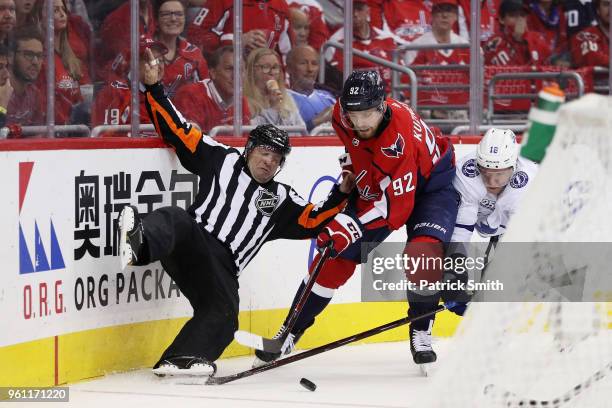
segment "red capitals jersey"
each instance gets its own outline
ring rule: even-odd
[[[570,45],[571,56],[574,66],[578,67],[589,66],[599,66],[608,67],[609,61],[609,40],[608,33],[599,25],[586,28],[572,37]]]
[[[383,30],[383,23],[384,3],[390,2],[388,0],[367,0],[367,3],[370,9],[370,22],[372,26]]]
[[[493,35],[499,31],[499,11],[501,0],[481,0],[481,41],[488,41]],[[470,0],[459,0],[459,14],[465,18],[468,32],[459,32],[465,38],[469,38],[469,33],[471,17]]]
[[[196,16],[187,26],[187,37],[191,42],[202,50],[205,55],[213,53],[220,45],[220,34],[213,29],[222,22],[222,18],[227,10],[231,9],[233,0],[208,0],[203,6],[198,8]],[[225,17],[228,18],[229,11]]]
[[[7,107],[7,113],[6,124],[19,124],[22,126],[36,126],[45,124],[46,110],[46,105],[44,95],[36,85],[30,83],[26,84],[24,92],[20,95],[15,92],[12,94]]]
[[[187,83],[191,83],[196,82],[209,76],[208,65],[202,54],[200,49],[183,38],[178,36],[175,57],[173,61],[164,65],[164,73],[162,81],[168,97],[172,97],[180,87]],[[117,80],[122,82],[130,70],[129,47],[122,51],[108,68],[106,76],[108,83]]]
[[[197,47],[179,36],[175,59],[164,67],[164,74],[162,80],[167,93],[167,96],[171,98],[182,85],[195,82],[209,77],[208,65],[202,54],[201,50]]]
[[[568,43],[567,32],[565,28],[567,25],[566,18],[560,6],[553,6],[553,12],[547,21],[532,5],[532,9],[530,13],[527,17],[527,26],[529,31],[541,33],[552,54],[560,54],[567,51]]]
[[[431,31],[431,2],[419,0],[394,0],[385,2],[383,7],[385,19],[391,31],[398,36],[407,41],[412,41],[424,34]]]
[[[69,124],[72,108],[83,101],[79,82],[72,77],[66,69],[60,56],[56,51],[55,56],[55,125],[62,125]],[[37,87],[42,93],[44,98],[46,98],[46,80],[45,75],[39,75],[37,82]],[[42,72],[45,72],[46,67],[43,63]]]
[[[444,65],[465,64],[469,64],[470,56],[470,51],[467,47],[466,49],[450,49],[428,50],[421,50],[416,54],[416,58],[409,64],[420,65]],[[430,32],[421,37],[414,42],[414,44],[437,44],[437,41],[432,33]],[[451,43],[463,43],[466,41],[451,31]]]
[[[317,50],[319,50],[324,42],[327,41],[330,36],[329,30],[324,20],[322,6],[315,0],[287,0],[288,7],[299,9],[307,15],[309,19],[310,28],[308,40],[308,44]]]
[[[92,110],[92,126],[105,125],[122,125],[131,123],[131,116],[130,112],[131,104],[131,94],[129,84],[121,81],[114,81],[103,88],[96,96]],[[140,123],[150,123],[149,117],[144,104],[144,98],[140,93]],[[121,133],[103,133],[102,136],[124,136],[127,134],[123,132]]]
[[[390,61],[392,58],[392,53],[395,48],[395,43],[391,38],[377,35],[382,31],[372,28],[370,39],[366,40],[362,40],[357,38],[353,38],[353,48]],[[353,55],[353,68],[358,70],[369,69],[373,69],[378,71],[385,82],[389,84],[391,80],[391,70],[380,66],[380,65],[359,57]],[[343,51],[335,48],[328,48],[325,54],[325,59],[339,71],[343,71]],[[330,39],[343,44],[344,32],[343,27],[333,34]]]
[[[526,31],[520,41],[515,40],[513,36],[504,32],[496,34],[488,41],[484,47],[485,55],[485,64],[502,66],[507,65],[542,65],[547,63],[551,53],[550,47],[539,33],[535,32]]]
[[[412,213],[414,207],[417,182],[421,177],[427,182],[435,164],[448,149],[452,149],[449,140],[438,137],[408,105],[388,98],[387,104],[391,112],[390,121],[384,131],[378,136],[367,140],[359,139],[353,130],[343,126],[340,116],[340,108],[338,102],[334,107],[332,124],[350,156],[355,174],[362,177],[357,185],[359,196],[357,203],[357,216],[366,229],[373,229],[385,226],[395,231],[404,225]]]
[[[207,79],[193,84],[186,85],[179,90],[173,102],[177,108],[188,121],[196,123],[204,133],[209,133],[212,128],[219,125],[232,125],[234,116],[234,105],[227,106],[223,101],[216,89],[211,79]],[[250,124],[250,114],[246,98],[243,96],[242,100],[243,118],[242,124]]]
[[[106,17],[97,35],[99,39],[96,55],[96,62],[98,68],[106,67],[116,59],[121,52],[130,45],[130,2],[126,2]],[[152,38],[156,30],[155,21],[151,2],[147,1],[147,11],[148,20],[146,25],[142,18],[139,19],[139,34],[145,34]],[[102,70],[100,78],[108,78],[103,76],[106,73]]]
[[[244,0],[243,5],[243,34],[253,30],[262,30],[267,40],[268,49],[276,49],[283,55],[289,52],[291,48],[290,40],[288,30],[289,26],[288,13],[288,7],[285,0]],[[220,19],[213,29],[220,37],[221,44],[231,44],[233,41],[233,2],[226,0],[226,7]]]

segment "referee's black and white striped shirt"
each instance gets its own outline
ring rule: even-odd
[[[325,201],[315,205],[303,200],[290,186],[272,180],[265,184],[259,184],[250,175],[244,158],[238,150],[219,143],[189,124],[166,97],[160,84],[147,87],[146,106],[158,132],[164,139],[175,147],[177,155],[183,166],[200,177],[199,190],[192,205],[188,211],[201,225],[204,229],[217,238],[229,248],[239,273],[257,253],[265,242],[279,238],[302,239],[316,236],[325,223],[343,209],[347,195],[340,192],[336,185]]]

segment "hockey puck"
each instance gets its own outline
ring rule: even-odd
[[[310,391],[315,391],[317,386],[312,382],[309,380],[305,378],[301,378],[300,383],[302,386]]]

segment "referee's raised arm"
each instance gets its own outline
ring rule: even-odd
[[[166,96],[161,79],[163,75],[163,68],[149,47],[146,50],[140,64],[140,76],[145,89],[145,106],[151,120],[155,127],[158,134],[167,142],[173,146],[182,165],[188,170],[197,174],[207,169],[216,153],[224,153],[227,147],[202,134],[199,128],[186,120]]]

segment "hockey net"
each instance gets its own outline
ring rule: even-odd
[[[518,289],[537,275],[550,281],[567,278],[567,269],[551,267],[551,259],[559,258],[573,271],[582,271],[582,301],[567,301],[558,288],[545,288],[538,292],[538,297],[529,301],[473,302],[447,346],[431,376],[431,402],[426,406],[445,407],[612,407],[612,296],[609,283],[612,271],[610,210],[612,206],[612,98],[591,94],[562,106],[555,136],[531,188],[525,196],[486,272],[487,279],[495,279],[508,272],[508,264],[512,265],[512,279]],[[546,253],[548,246],[537,246],[537,243],[562,242],[566,249],[578,245],[591,245],[605,249],[595,256],[587,250],[572,259],[564,259],[564,253]],[[504,243],[533,243],[533,255],[528,259],[517,257],[512,248]]]

